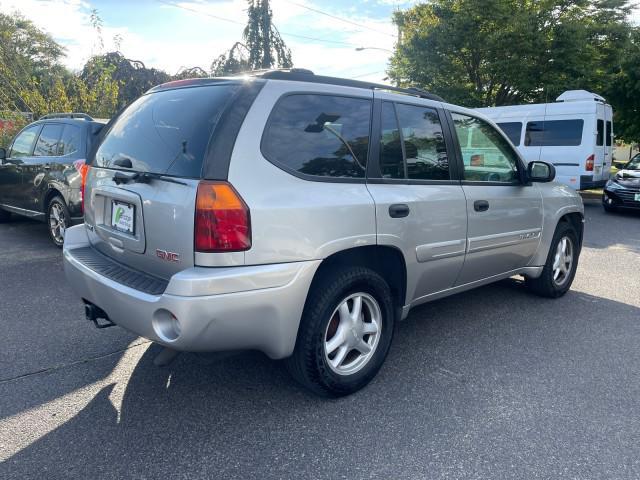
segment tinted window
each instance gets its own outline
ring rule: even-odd
[[[512,146],[488,123],[476,118],[452,112],[455,127],[460,143],[464,167],[464,179],[471,181],[484,181],[512,183],[518,181],[517,158]],[[463,139],[467,139],[467,143],[461,143]]]
[[[525,146],[577,146],[581,144],[584,120],[548,120],[550,121],[528,122],[525,137]]]
[[[142,96],[129,106],[113,124],[96,153],[95,164],[101,167],[111,168],[115,160],[122,158],[130,158],[134,170],[189,177],[200,177],[204,158],[211,133],[226,105],[238,87],[234,85],[216,85],[211,86],[183,88],[161,91]]]
[[[597,129],[596,146],[602,146],[604,143],[604,121],[598,118],[597,123]]]
[[[76,152],[80,150],[81,134],[81,129],[74,125],[65,125],[58,147],[59,155],[68,155]]]
[[[285,97],[277,104],[270,117],[263,139],[263,153],[269,160],[286,168],[308,175],[319,176],[364,178],[368,151],[371,108],[371,100],[363,99],[315,94],[298,94]]]
[[[9,157],[20,157],[27,156],[31,155],[31,150],[33,146],[40,125],[34,125],[23,130],[15,139],[13,143]]]
[[[397,104],[396,109],[404,143],[408,179],[437,180],[450,180],[449,167],[444,137],[436,109],[401,104]]]
[[[406,178],[405,171],[400,133],[397,122],[394,106],[391,102],[384,102],[382,107],[380,165],[381,173],[383,178]]]
[[[522,127],[522,122],[504,122],[502,123],[496,123],[500,128],[507,136],[514,146],[519,146],[520,142]]]
[[[46,124],[42,129],[34,150],[34,156],[58,156],[58,145],[64,126],[61,124]]]
[[[611,146],[612,144],[612,122],[607,120],[606,125],[606,146]]]

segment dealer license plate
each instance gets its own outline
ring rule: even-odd
[[[118,231],[130,234],[134,234],[135,224],[135,208],[133,205],[113,200],[112,203],[112,227]]]

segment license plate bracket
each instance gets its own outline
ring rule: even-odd
[[[112,205],[111,224],[112,228],[119,232],[134,235],[135,231],[135,206],[131,204],[117,200],[112,200]]]

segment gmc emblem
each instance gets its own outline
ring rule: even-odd
[[[159,249],[156,249],[156,253],[157,257],[163,260],[171,262],[178,262],[179,260],[179,254]]]

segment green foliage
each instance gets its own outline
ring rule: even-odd
[[[614,107],[614,124],[616,137],[621,139],[628,143],[640,143],[640,137],[640,31],[635,30],[632,34],[628,47],[624,52],[620,71],[616,75],[606,90],[606,97]]]
[[[269,5],[269,0],[248,0],[248,22],[243,33],[244,43],[236,42],[227,53],[219,56],[211,65],[212,76],[230,75],[244,71],[275,68],[290,68],[292,64],[291,53],[272,21],[273,14]]]
[[[441,95],[449,101],[472,107],[513,104],[534,101],[552,101],[565,90],[582,88],[602,93],[617,71],[631,28],[627,20],[630,9],[626,0],[434,0],[395,14],[394,20],[403,34],[391,61],[390,76],[401,85],[417,85]]]
[[[29,123],[29,119],[25,116],[10,110],[0,110],[0,147],[7,148],[16,134],[25,126]]]
[[[115,107],[112,112],[124,107],[154,86],[168,81],[172,78],[165,72],[152,68],[148,68],[140,61],[127,59],[119,52],[112,52],[92,57],[85,65],[79,77],[87,84],[89,89],[107,90],[113,95],[113,87],[108,84],[108,78],[115,82],[117,89]]]

